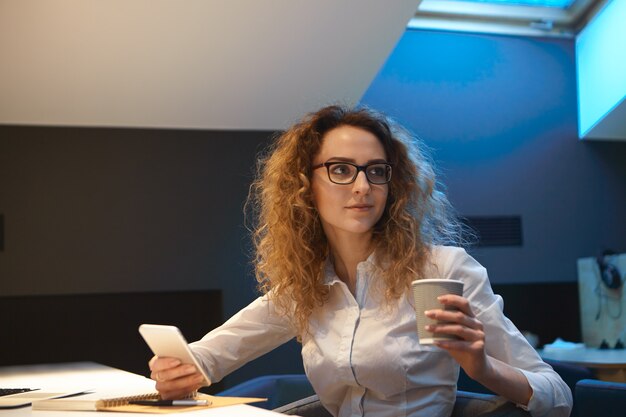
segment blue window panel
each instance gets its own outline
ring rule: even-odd
[[[546,7],[566,9],[570,7],[576,0],[458,0],[463,2],[472,3],[483,3],[503,5],[527,6],[536,7]]]

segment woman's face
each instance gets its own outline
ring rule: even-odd
[[[389,184],[371,184],[367,179],[363,171],[358,172],[357,178],[353,183],[344,185],[334,183],[330,181],[326,166],[313,170],[312,177],[312,188],[314,203],[319,213],[325,233],[331,239],[339,234],[359,234],[370,233],[383,214],[387,198]],[[380,162],[386,162],[386,155],[382,145],[375,135],[365,130],[352,126],[340,126],[326,133],[322,140],[322,144],[318,153],[312,161],[312,167],[326,162],[345,161],[361,166],[371,163]]]

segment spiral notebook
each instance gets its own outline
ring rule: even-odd
[[[200,393],[195,395],[192,399],[204,400],[208,400],[208,405],[192,406],[149,406],[129,404],[130,401],[159,399],[159,394],[154,392],[130,396],[107,396],[100,393],[94,393],[76,397],[46,400],[33,402],[32,406],[33,410],[60,410],[67,411],[71,410],[92,411],[126,412],[160,414],[174,413],[239,404],[243,404],[255,402],[266,401],[266,398],[236,397],[229,397],[213,396]]]

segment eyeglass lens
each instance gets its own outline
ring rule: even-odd
[[[359,171],[363,170],[369,182],[373,184],[386,184],[391,178],[391,168],[388,164],[380,163],[363,166],[359,166],[344,162],[328,163],[327,167],[330,180],[338,184],[349,184],[355,180]]]

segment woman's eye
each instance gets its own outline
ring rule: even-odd
[[[335,175],[346,175],[350,173],[350,166],[345,164],[338,164],[332,166],[331,173]]]
[[[385,170],[384,166],[373,166],[368,168],[369,175],[373,177],[384,177],[385,175]]]

